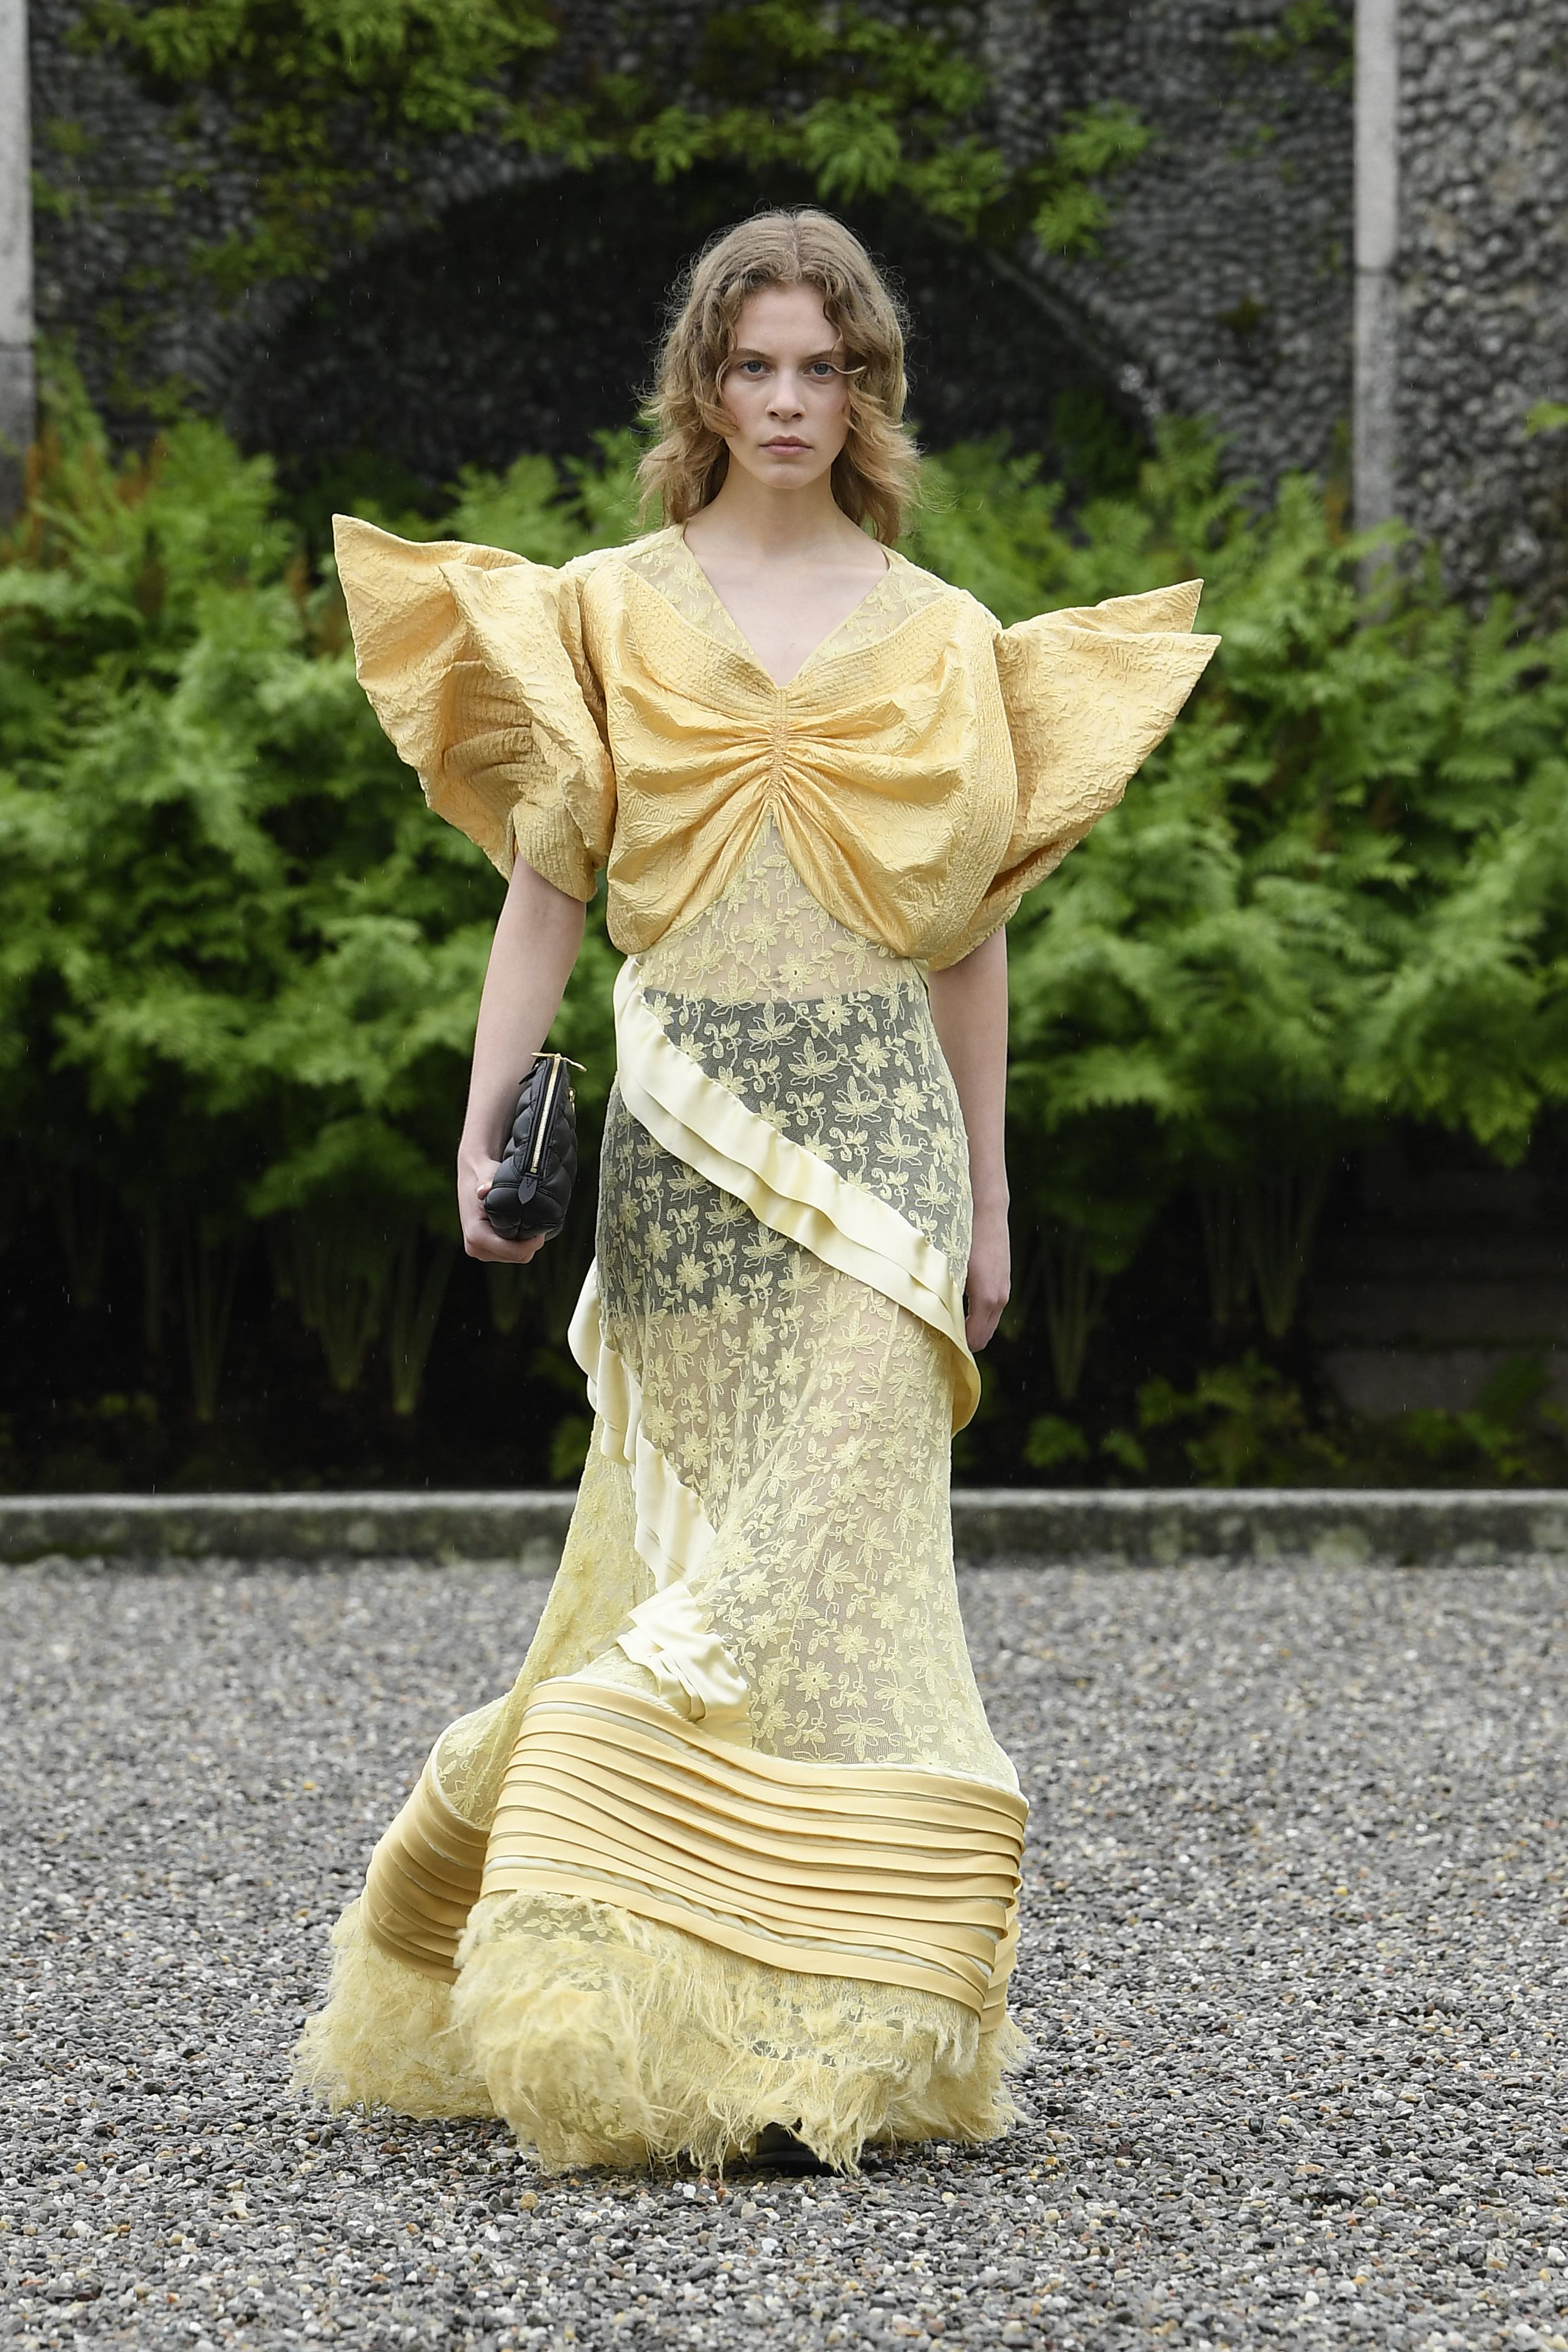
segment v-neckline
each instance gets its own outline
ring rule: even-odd
[[[698,557],[687,542],[684,524],[674,526],[675,539],[687,562],[693,567],[706,591],[733,632],[737,646],[775,692],[787,694],[795,688],[813,664],[884,586],[897,560],[894,551],[884,549],[884,570],[851,608],[809,650],[787,681],[781,683],[766,666]]]

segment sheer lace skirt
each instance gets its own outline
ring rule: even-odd
[[[1016,2037],[1002,2018],[1022,1808],[1012,1767],[990,1735],[963,1641],[952,1559],[948,1441],[974,1389],[961,1323],[970,1214],[964,1130],[918,970],[839,928],[806,895],[769,829],[722,899],[624,973],[617,1001],[618,1079],[605,1119],[595,1269],[573,1333],[597,1408],[592,1450],[560,1575],[515,1691],[448,1731],[373,1865],[363,1903],[343,1923],[332,2001],[307,2035],[302,2071],[331,2094],[431,2105],[446,2036],[448,2111],[490,2104],[551,2163],[633,2162],[683,2150],[718,2160],[774,2120],[802,2130],[831,2160],[850,2162],[867,2137],[983,2136],[1009,2114],[1001,2077]],[[386,2032],[387,1968],[425,1972],[404,2033]],[[430,1888],[446,1891],[445,1926],[432,1930]]]

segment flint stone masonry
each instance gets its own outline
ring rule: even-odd
[[[953,1494],[954,1545],[960,1566],[1080,1562],[1156,1568],[1192,1559],[1253,1564],[1310,1561],[1321,1566],[1465,1564],[1498,1558],[1568,1558],[1568,1491],[1145,1490],[1126,1492],[965,1489]],[[513,1561],[533,1575],[553,1570],[574,1506],[570,1494],[551,1493],[387,1493],[0,1497],[0,1562],[21,1563],[50,1557],[187,1564],[219,1559],[329,1562],[382,1557],[435,1563]]]
[[[1401,19],[1400,482],[1401,513],[1440,542],[1456,578],[1563,593],[1568,534],[1568,432],[1527,436],[1526,416],[1536,402],[1568,399],[1568,48],[1562,6],[1405,0]]]
[[[1145,154],[1110,184],[1113,217],[1099,257],[1064,264],[1026,245],[1016,257],[967,251],[974,328],[945,362],[949,378],[929,386],[932,439],[997,420],[997,375],[1068,385],[1085,373],[1146,429],[1165,411],[1208,415],[1225,436],[1231,469],[1265,485],[1300,467],[1348,485],[1352,375],[1353,187],[1351,6],[1306,12],[1281,0],[1138,0],[1113,11],[1079,0],[986,0],[968,12],[969,39],[990,73],[992,129],[1013,161],[1037,159],[1074,110],[1110,100],[1132,105],[1154,134]],[[95,389],[130,428],[147,388],[176,383],[247,432],[289,430],[313,451],[342,453],[364,436],[367,338],[381,404],[431,422],[482,398],[498,334],[530,335],[539,320],[505,275],[524,250],[560,292],[554,328],[624,416],[627,313],[646,351],[662,288],[633,283],[618,233],[661,213],[678,247],[736,208],[723,182],[609,186],[607,212],[556,246],[538,166],[517,151],[475,140],[377,159],[386,193],[374,255],[406,247],[414,271],[386,274],[381,307],[342,324],[365,278],[370,249],[345,236],[339,280],[257,289],[226,309],[192,259],[194,245],[243,235],[252,222],[250,183],[220,105],[204,101],[185,121],[103,51],[72,45],[74,0],[31,0],[33,112],[43,195],[37,229],[39,324],[72,336]],[[1399,32],[1399,362],[1394,496],[1401,518],[1438,541],[1452,583],[1474,593],[1498,578],[1549,606],[1568,577],[1568,433],[1526,435],[1529,409],[1568,392],[1568,54],[1558,11],[1504,0],[1402,0]],[[584,2],[566,17],[554,72],[566,81],[590,62],[650,66],[674,97],[683,93],[707,6]],[[499,256],[500,316],[474,318],[475,385],[464,385],[462,349],[433,361],[421,288],[438,299],[446,261],[431,219]],[[606,421],[594,399],[571,398],[561,417],[523,384],[492,430],[513,447],[552,447]],[[1000,341],[991,324],[998,299],[1018,305],[1024,324]],[[873,224],[896,264],[902,233],[896,217]],[[450,470],[444,444],[430,459],[435,479]],[[1032,420],[1003,415],[1026,441]]]

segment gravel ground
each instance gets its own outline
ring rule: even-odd
[[[102,1571],[63,1564],[0,1571],[7,2018],[0,2029],[0,2340],[26,2345],[460,2347],[994,2342],[1044,2346],[1251,2345],[1277,2338],[1393,2347],[1568,2345],[1568,2157],[1563,2154],[1565,1570],[1542,1563],[1470,1570],[990,1571],[965,1579],[965,1610],[986,1696],[1036,1806],[1019,2007],[1037,2041],[1024,2126],[999,2146],[880,2163],[855,2181],[539,2179],[494,2126],[322,2116],[287,2091],[287,2051],[319,1984],[324,1931],[437,1728],[510,1677],[542,1588],[507,1571]]]

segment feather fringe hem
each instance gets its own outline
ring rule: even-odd
[[[1016,2117],[1004,2078],[1028,2046],[1012,2021],[984,2035],[973,2014],[938,1995],[772,1969],[608,1906],[563,1896],[510,1895],[476,1906],[459,1953],[460,1975],[451,1987],[392,1958],[369,1938],[357,1901],[338,1920],[327,2004],[308,2023],[295,2052],[293,2082],[334,2106],[384,2107],[410,2117],[502,2116],[546,2169],[640,2168],[686,2158],[712,2170],[748,2153],[768,2124],[786,2125],[827,2165],[853,2170],[866,2144],[993,2138]]]
[[[1003,2078],[1027,2047],[1010,2021],[984,2036],[973,2013],[939,1995],[772,1969],[610,1906],[559,1895],[497,1895],[475,1907],[461,1948],[451,2011],[492,2105],[549,2171],[599,2165],[628,2169],[685,2158],[711,2169],[749,2151],[768,2124],[784,2124],[829,2166],[851,2170],[867,2143],[994,2137],[1016,2116]]]
[[[309,2020],[294,2053],[294,2085],[324,2096],[334,2109],[352,2105],[386,2107],[411,2117],[487,2116],[494,2113],[483,2079],[472,2067],[452,2015],[452,1987],[391,1957],[371,1941],[358,1899],[346,1908],[332,1931],[333,1958],[327,2001],[322,2011]]]

